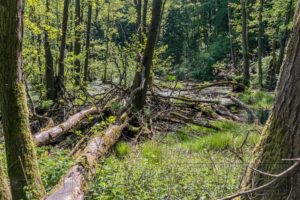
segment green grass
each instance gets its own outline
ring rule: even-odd
[[[254,109],[271,109],[273,105],[274,101],[274,95],[275,94],[266,92],[253,90],[251,91],[247,91],[247,92],[240,95],[239,97],[242,101],[248,105],[249,105]]]
[[[47,192],[51,190],[59,181],[60,179],[71,166],[73,163],[72,157],[68,156],[69,152],[68,150],[64,150],[57,148],[52,147],[48,147],[36,148],[38,159],[39,167],[41,174],[42,180],[45,188]],[[7,174],[6,166],[5,153],[4,145],[2,142],[0,145],[0,161],[3,165],[5,173]]]
[[[230,150],[236,143],[236,147],[242,143],[249,129],[253,129],[253,125],[233,123],[234,122],[216,122],[213,124],[222,128],[218,131],[201,127],[188,125],[175,133],[171,133],[160,143],[155,141],[151,141],[132,147],[130,152],[124,159],[119,159],[117,153],[110,156],[97,171],[96,179],[92,182],[87,199],[99,200],[106,199],[195,199],[207,200],[219,198],[233,193],[237,191],[240,179],[244,172],[246,164],[240,162]],[[244,148],[244,156],[245,162],[249,161],[251,151],[258,138],[258,133],[251,133]]]
[[[130,147],[131,149],[130,145],[124,142],[118,142],[115,148],[116,155],[121,158],[125,157],[125,156],[129,155],[129,154],[131,150]]]

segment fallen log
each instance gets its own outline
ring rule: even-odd
[[[33,136],[36,146],[41,146],[46,145],[56,140],[56,139],[64,134],[77,125],[84,119],[89,115],[100,114],[101,112],[98,108],[94,107],[84,110],[70,117],[69,118],[69,119],[62,123],[54,127],[44,131],[42,131],[38,133]]]
[[[122,131],[128,126],[127,121],[123,121],[120,125],[110,125],[106,131],[101,134],[97,134],[88,144],[81,155],[77,160],[73,166],[60,181],[56,187],[51,191],[49,196],[44,199],[48,200],[83,200],[85,195],[85,189],[88,182],[92,178],[95,173],[95,167],[99,159],[104,157],[108,151],[118,140],[121,135]]]
[[[167,96],[162,95],[158,94],[154,94],[156,95],[152,95],[154,96],[166,99],[173,99],[185,102],[194,103],[201,103],[216,104],[220,104],[220,101],[215,100],[211,100],[201,99],[202,100],[196,99],[191,99],[187,97],[181,96],[183,97]]]
[[[202,85],[198,85],[191,88],[190,90],[195,90],[200,91],[207,88],[218,86],[223,86],[227,85],[236,86],[243,88],[245,87],[245,86],[239,83],[232,81],[219,81],[221,82],[216,82]]]
[[[257,122],[255,123],[260,123],[258,119],[258,118],[253,110],[247,105],[238,99],[232,96],[229,96],[230,99],[236,104],[245,110],[248,114],[248,122],[250,123]]]

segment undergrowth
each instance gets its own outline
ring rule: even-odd
[[[234,122],[215,122],[214,124],[222,129],[218,131],[201,127],[188,125],[175,133],[169,133],[165,139],[161,142],[153,141],[149,141],[142,144],[135,145],[127,143],[126,148],[124,142],[122,142],[116,145],[115,151],[97,170],[97,175],[90,188],[88,195],[86,199],[92,200],[113,199],[200,199],[204,200],[214,199],[234,193],[238,189],[240,179],[243,174],[246,164],[249,159],[251,150],[258,139],[258,134],[254,132],[249,133],[247,142],[243,148],[243,156],[245,163],[241,162],[232,151],[236,147],[240,147],[247,135],[249,130],[254,129],[253,125],[233,123]],[[122,158],[120,158],[120,152],[122,152]]]

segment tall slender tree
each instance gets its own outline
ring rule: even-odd
[[[152,16],[151,23],[148,35],[146,46],[142,60],[141,66],[135,75],[133,84],[132,88],[134,92],[133,102],[133,106],[135,110],[139,110],[143,109],[144,105],[145,105],[146,95],[150,81],[151,70],[152,66],[152,61],[154,53],[154,50],[157,38],[158,30],[159,29],[160,17],[162,13],[162,0],[153,0],[152,12]]]
[[[247,0],[241,0],[241,4],[242,20],[242,45],[243,63],[243,81],[244,85],[249,86],[250,82],[250,68],[248,50],[248,26],[247,7]]]
[[[64,0],[63,16],[62,27],[62,34],[60,42],[59,58],[58,63],[58,72],[57,83],[57,87],[59,90],[59,95],[62,95],[64,82],[64,75],[65,69],[64,62],[65,56],[66,42],[67,32],[68,20],[69,4],[69,0]]]
[[[87,81],[89,77],[89,65],[90,49],[90,35],[91,27],[92,11],[92,1],[89,1],[88,4],[88,13],[87,17],[86,34],[86,46],[85,48],[86,52],[85,56],[84,71],[84,81]]]
[[[78,85],[80,84],[80,73],[81,69],[80,58],[79,58],[81,50],[81,46],[80,42],[81,34],[80,26],[81,22],[80,17],[81,19],[81,11],[80,13],[81,8],[80,4],[81,4],[80,0],[76,0],[75,3],[75,34],[74,49],[75,63],[74,61],[75,67],[75,73],[76,71],[75,80],[75,84]]]
[[[143,6],[142,21],[142,30],[144,35],[148,34],[147,33],[147,18],[148,4],[148,0],[144,0],[143,2]]]
[[[45,60],[45,79],[47,95],[47,99],[54,100],[56,99],[57,91],[56,93],[55,84],[55,74],[53,58],[49,41],[49,38],[47,30],[45,30],[44,33],[44,42]],[[49,0],[46,0],[46,13],[49,14]],[[49,23],[48,16],[46,15],[46,19]]]
[[[262,63],[262,58],[263,48],[262,44],[263,34],[263,17],[262,17],[264,5],[264,0],[259,0],[259,23],[258,40],[258,67],[259,81],[259,85],[261,89],[263,86],[263,80]]]
[[[236,66],[235,50],[234,47],[234,38],[232,24],[232,10],[231,5],[232,7],[231,2],[232,4],[231,0],[228,0],[228,28],[230,40],[230,51],[232,67],[235,68]]]
[[[24,0],[2,0],[0,3],[0,107],[2,115],[2,119],[4,134],[9,178],[13,200],[26,199],[26,193],[24,189],[31,191],[34,199],[42,199],[44,192],[38,167],[36,154],[29,126],[28,114],[28,110],[26,102],[26,95],[23,76],[22,50],[23,28]]]
[[[247,172],[242,182],[242,190],[247,190],[253,187],[257,187],[270,181],[271,178],[261,173],[257,173],[258,170],[272,174],[277,174],[287,169],[293,162],[291,161],[285,161],[282,159],[300,158],[300,150],[299,146],[300,140],[300,131],[299,127],[300,123],[300,94],[300,81],[299,77],[300,73],[300,15],[297,14],[292,33],[287,50],[287,55],[282,68],[280,80],[277,89],[277,94],[272,113],[264,129],[260,140],[254,152],[252,160],[250,164],[251,168],[247,168]],[[299,170],[297,170],[289,176],[281,180],[274,184],[272,190],[266,190],[262,193],[259,194],[255,193],[247,197],[243,197],[243,199],[270,199],[300,199],[300,192],[299,187],[300,181]],[[298,3],[298,8],[300,8],[300,3]]]

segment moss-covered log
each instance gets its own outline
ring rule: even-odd
[[[7,180],[6,179],[5,175],[3,171],[2,165],[0,162],[0,200],[12,200],[11,195]]]
[[[281,76],[278,88],[278,92],[273,110],[268,122],[263,131],[261,139],[254,152],[254,156],[250,164],[252,168],[265,172],[276,174],[285,170],[293,163],[287,161],[283,161],[283,159],[292,158],[296,158],[300,156],[300,114],[300,60],[300,17],[299,13],[295,19],[293,31],[288,47],[287,56],[282,68]],[[293,174],[276,183],[272,188],[259,193],[253,193],[252,195],[245,197],[241,197],[241,199],[254,199],[253,197],[258,200],[263,199],[274,199],[278,200],[285,199],[300,199],[300,192],[299,188],[300,182],[299,170],[296,170]],[[269,177],[249,168],[248,168],[245,176],[242,182],[242,192],[262,185],[270,181],[271,177]]]
[[[103,133],[99,133],[90,141],[85,149],[81,155],[77,160],[75,164],[60,181],[58,185],[54,188],[48,197],[46,197],[46,200],[72,200],[70,199],[82,200],[84,199],[86,186],[88,182],[92,178],[95,171],[95,166],[100,158],[103,158],[111,147],[116,143],[121,135],[122,131],[128,126],[126,121],[122,125],[113,125],[109,126],[107,130]]]
[[[72,116],[66,121],[48,130],[43,131],[38,133],[34,135],[34,139],[37,146],[41,146],[46,145],[56,140],[56,139],[64,134],[77,125],[89,115],[98,114],[100,113],[100,110],[95,107],[94,107],[87,109],[80,112]]]
[[[24,0],[1,0],[0,3],[0,107],[2,115],[2,119],[5,142],[8,174],[10,183],[13,200],[27,199],[26,191],[31,192],[32,196],[31,199],[40,199],[44,195],[44,191],[41,180],[34,146],[31,134],[29,127],[28,112],[26,101],[26,95],[23,77],[22,49]]]

